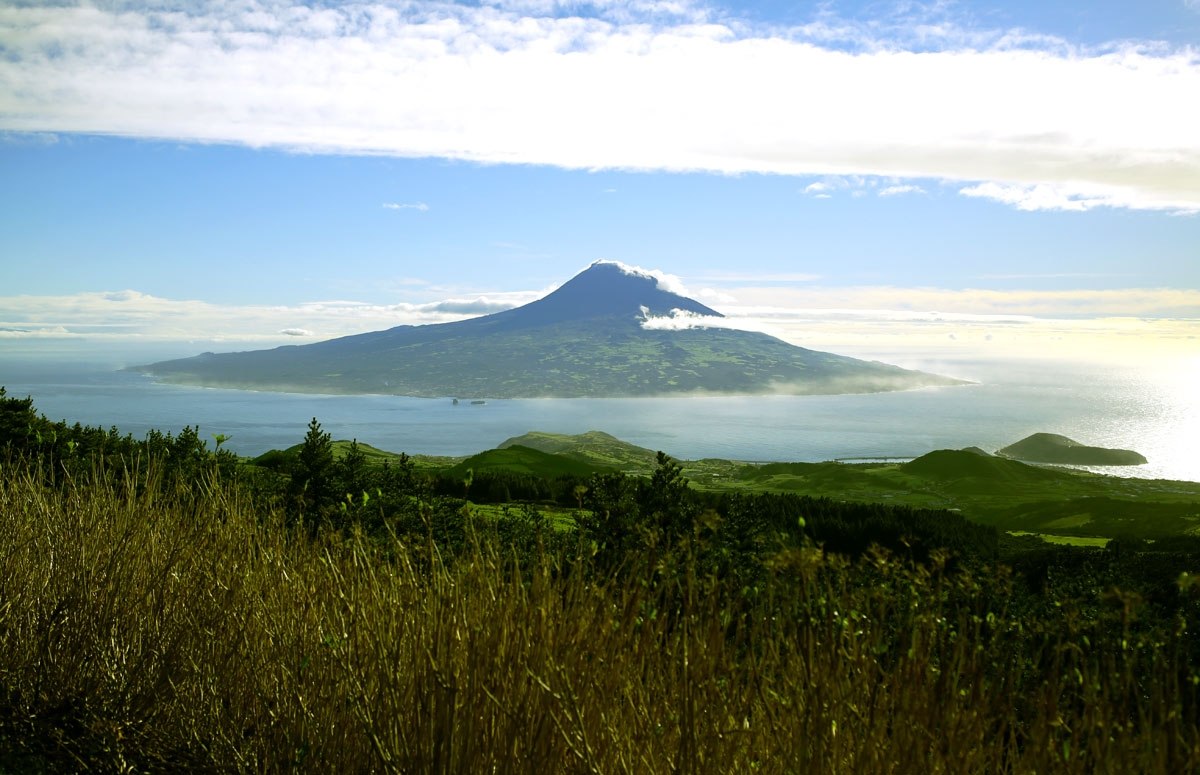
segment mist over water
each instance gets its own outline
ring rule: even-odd
[[[899,364],[976,381],[974,385],[866,395],[806,396],[489,400],[486,405],[452,404],[450,400],[376,396],[331,396],[210,389],[157,384],[147,377],[97,365],[0,357],[0,382],[11,396],[33,395],[36,408],[51,419],[117,428],[139,437],[152,428],[173,432],[198,423],[203,438],[219,432],[232,437],[227,446],[244,455],[298,444],[314,415],[335,438],[353,438],[386,450],[439,455],[469,455],[531,430],[565,433],[602,430],[627,441],[686,459],[709,457],[759,461],[815,461],[842,458],[918,456],[934,449],[978,446],[991,452],[1036,432],[1060,433],[1088,445],[1134,449],[1150,459],[1146,466],[1093,469],[1116,475],[1200,481],[1200,458],[1193,445],[1200,436],[1200,410],[1194,397],[1197,364],[1163,363],[1156,368],[1006,359],[893,359]]]

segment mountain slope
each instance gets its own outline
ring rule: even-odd
[[[422,326],[404,326],[307,345],[238,353],[210,354],[134,368],[172,383],[282,391],[511,398],[639,396],[702,392],[747,394],[876,392],[932,385],[958,384],[957,380],[797,347],[765,334],[724,328],[648,329],[642,326],[647,316],[670,315],[673,310],[719,319],[720,314],[698,302],[662,289],[655,278],[608,262],[597,262],[548,296],[518,308],[466,321]]]

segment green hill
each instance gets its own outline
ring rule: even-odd
[[[1131,450],[1104,448],[1085,445],[1062,435],[1046,433],[1036,433],[1020,441],[997,451],[997,455],[1032,462],[1053,464],[1095,466],[1113,466],[1140,465],[1148,462],[1144,456]]]
[[[907,474],[944,481],[968,479],[978,479],[1001,483],[1035,482],[1039,484],[1062,479],[1070,474],[1040,468],[1016,461],[981,454],[975,449],[935,450],[900,466],[900,470]]]
[[[469,469],[477,474],[483,471],[498,470],[547,478],[555,478],[561,476],[589,477],[593,474],[611,469],[590,464],[559,454],[553,454],[520,445],[515,445],[502,449],[488,450],[465,459],[445,471],[445,475],[452,477],[464,477]]]
[[[656,451],[629,443],[603,432],[594,430],[574,435],[558,434],[534,431],[507,439],[499,445],[500,449],[522,446],[557,455],[562,455],[597,467],[633,471],[644,471],[654,469],[656,458]]]

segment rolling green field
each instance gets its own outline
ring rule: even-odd
[[[1200,534],[1200,483],[1142,479],[1105,475],[1072,469],[1033,465],[986,454],[981,450],[937,450],[906,463],[747,463],[717,459],[679,461],[684,474],[695,488],[709,492],[788,493],[852,502],[875,502],[957,512],[972,521],[1021,534],[1037,534],[1052,542],[1099,547],[1112,538],[1160,540]],[[430,471],[442,471],[461,478],[468,467],[477,471],[497,469],[550,478],[566,475],[582,476],[612,470],[647,476],[655,466],[655,452],[597,431],[572,436],[535,431],[503,442],[500,448],[463,459],[414,458]]]

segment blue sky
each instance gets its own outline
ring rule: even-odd
[[[251,348],[494,311],[534,299],[599,258],[662,271],[670,282],[737,320],[808,346],[875,353],[912,347],[1152,349],[1194,354],[1200,310],[1200,0],[1033,3],[929,2],[700,4],[685,1],[583,4],[532,0],[465,5],[444,3],[16,3],[0,2],[0,351],[172,341],[180,350]]]

